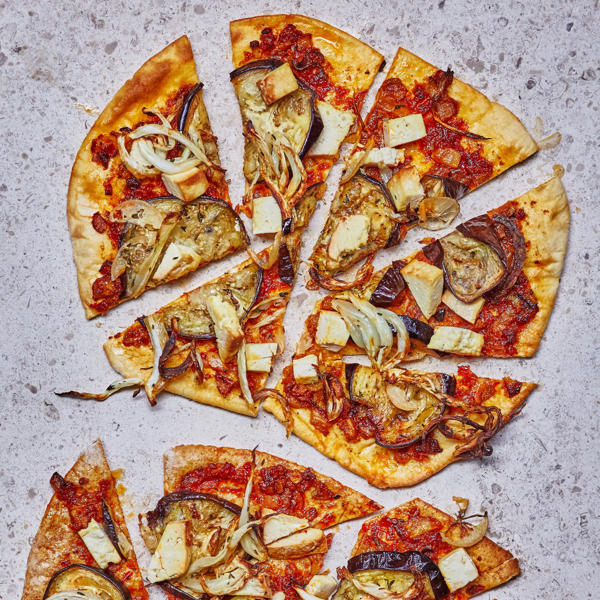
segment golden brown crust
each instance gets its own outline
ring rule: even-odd
[[[93,307],[92,283],[99,275],[98,271],[103,262],[112,258],[112,247],[106,247],[106,236],[98,233],[93,228],[91,218],[103,205],[105,201],[103,182],[106,172],[102,166],[92,161],[91,144],[98,135],[117,130],[121,127],[134,125],[144,119],[143,107],[156,107],[164,99],[178,91],[185,84],[194,84],[198,82],[192,50],[187,36],[182,36],[147,61],[120,89],[106,107],[88,133],[77,154],[69,182],[67,213],[78,279],[79,292],[88,319],[99,314]]]
[[[480,142],[483,156],[493,164],[492,178],[537,152],[538,148],[537,144],[517,117],[505,107],[490,100],[483,94],[464,82],[454,78],[447,94],[459,103],[458,117],[466,122],[469,131],[492,139]],[[399,47],[386,78],[398,77],[409,89],[419,82],[423,82],[439,69],[404,49]],[[427,172],[432,164],[418,152],[413,161],[422,173]]]
[[[81,543],[80,537],[72,530],[68,509],[54,494],[47,507],[40,526],[32,545],[28,559],[22,600],[40,600],[52,575],[66,564],[82,561],[77,551]],[[104,496],[115,522],[131,542],[117,494],[114,488],[114,481],[100,441],[96,440],[79,458],[66,475],[65,480],[76,483],[83,477],[87,478],[86,488],[96,489],[102,480],[113,480],[112,492]],[[133,580],[141,584],[141,576],[139,571],[132,573]]]
[[[204,467],[212,463],[230,463],[238,467],[252,460],[252,451],[243,449],[198,445],[181,445],[167,451],[164,456],[164,472],[165,494],[176,491],[181,478],[192,470]],[[366,516],[380,509],[380,505],[354,490],[341,484],[334,479],[319,473],[313,470],[320,481],[327,485],[330,490],[335,491],[337,498],[334,502],[328,501],[327,512],[332,514],[336,519],[332,522],[328,519],[327,528],[348,520]],[[261,468],[277,465],[281,465],[289,469],[304,471],[306,467],[260,451],[255,451],[257,465]],[[228,500],[239,503],[240,499],[236,494],[228,495],[220,493]],[[321,509],[317,521],[324,516]],[[316,510],[320,508],[317,500],[315,506]]]
[[[517,344],[517,355],[523,357],[532,356],[537,351],[554,305],[562,270],[567,247],[570,223],[570,211],[565,189],[557,176],[516,199],[516,203],[525,210],[526,217],[520,225],[525,239],[528,244],[524,270],[537,299],[539,309],[534,318],[522,331]]]
[[[310,410],[305,408],[290,408],[293,424],[292,432],[330,458],[334,459],[341,465],[367,480],[370,484],[380,488],[410,487],[430,477],[460,459],[455,453],[463,444],[445,437],[437,431],[434,435],[443,451],[432,455],[425,461],[411,460],[403,465],[394,460],[394,452],[376,444],[374,439],[349,442],[339,428],[334,425],[326,436],[312,425]],[[483,404],[489,406],[497,406],[502,412],[505,425],[519,410],[537,384],[523,383],[518,394],[510,398],[504,387],[500,387],[492,397]],[[263,408],[274,415],[280,422],[285,423],[285,414],[278,400],[270,397],[263,403]]]
[[[518,561],[510,552],[493,542],[488,537],[484,537],[480,542],[471,547],[465,549],[475,564],[479,572],[479,577],[466,587],[460,591],[460,598],[469,598],[504,584],[521,573]],[[417,508],[420,514],[425,517],[434,519],[442,523],[446,528],[454,521],[453,517],[418,498],[416,498],[387,512],[373,517],[366,522],[359,533],[357,541],[352,551],[352,557],[373,548],[371,543],[361,535],[366,525],[386,518],[403,518],[410,507]]]
[[[187,372],[168,383],[164,390],[190,399],[200,403],[221,408],[245,415],[255,417],[258,412],[258,406],[249,404],[243,397],[239,388],[231,391],[226,397],[219,392],[214,379],[206,377],[202,384],[198,383],[195,376],[191,371]],[[113,336],[106,341],[103,347],[111,366],[124,377],[137,377],[147,381],[150,375],[153,359],[152,346],[124,346],[119,339]]]
[[[351,35],[329,24],[307,16],[291,14],[281,14],[277,15],[263,15],[230,22],[230,31],[233,54],[232,58],[235,69],[244,62],[244,54],[250,49],[249,42],[259,39],[261,32],[266,26],[278,31],[289,24],[295,25],[303,32],[313,35],[313,43],[322,53],[334,69],[330,75],[334,83],[356,92],[367,89],[371,84],[383,61],[383,55]]]

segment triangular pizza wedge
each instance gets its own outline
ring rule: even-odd
[[[151,315],[142,317],[126,330],[113,336],[105,343],[104,348],[111,365],[127,379],[122,385],[143,385],[151,404],[156,403],[156,395],[163,389],[208,404],[250,416],[256,416],[260,402],[259,392],[264,386],[271,369],[274,356],[282,352],[285,344],[283,321],[290,293],[295,281],[302,234],[324,190],[325,184],[314,184],[295,208],[297,227],[284,237],[276,254],[266,248],[255,260],[249,259],[215,279],[188,292]]]
[[[245,192],[241,209],[253,219],[254,234],[279,236],[295,227],[294,207],[310,185],[325,181],[331,167],[338,157],[341,144],[356,131],[355,125],[366,94],[383,62],[383,56],[372,48],[349,34],[319,20],[304,16],[292,15],[265,15],[233,21],[230,26],[234,70],[230,77],[240,108],[245,142],[244,157]]]
[[[465,194],[536,152],[538,146],[516,116],[469,85],[455,78],[451,70],[442,71],[400,47],[378,92],[373,106],[362,124],[358,141],[346,160],[346,167],[324,227],[316,243],[310,260],[312,283],[334,290],[345,287],[335,276],[366,258],[367,262],[356,278],[362,282],[371,270],[369,262],[378,250],[399,244],[410,227],[420,226],[430,230],[439,230],[449,225],[459,212],[459,201]]]
[[[324,530],[347,520],[367,516],[381,508],[378,504],[359,493],[311,469],[263,452],[201,445],[177,446],[165,454],[165,495],[152,511],[140,516],[141,533],[153,557],[148,570],[149,578],[171,594],[201,600],[206,593],[218,597],[265,597],[297,599],[296,588],[303,588],[321,569],[333,536]],[[171,530],[181,530],[187,560],[165,564],[173,545]]]
[[[377,598],[391,597],[415,600],[465,600],[500,586],[520,574],[519,560],[508,551],[486,537],[489,515],[467,515],[468,499],[455,497],[460,510],[455,518],[418,498],[414,499],[366,521],[362,526],[346,567],[337,570],[342,582],[331,600],[355,600],[377,594]],[[477,516],[482,518],[474,524],[472,519]]]
[[[41,600],[45,598],[61,598],[96,597],[114,600],[148,600],[148,594],[144,586],[111,471],[105,457],[102,445],[99,439],[80,456],[64,478],[54,472],[50,481],[55,493],[47,507],[29,555],[22,600]]]
[[[478,458],[492,454],[490,439],[515,416],[519,414],[536,385],[507,378],[493,379],[476,376],[468,366],[460,366],[456,375],[391,368],[380,369],[354,362],[346,362],[314,347],[308,354],[295,355],[292,365],[286,367],[275,391],[270,391],[263,406],[296,435],[330,458],[380,488],[408,487],[427,479],[454,462],[470,458]]]
[[[216,140],[211,129],[189,39],[182,36],[146,62],[116,94],[89,131],[76,157],[69,184],[67,213],[81,298],[88,318],[104,313],[124,301],[138,296],[147,289],[180,278],[202,266],[248,246],[248,239],[243,223],[230,205],[225,174],[220,164]]]

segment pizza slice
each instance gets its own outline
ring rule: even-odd
[[[260,391],[264,386],[271,370],[274,357],[282,352],[285,344],[283,321],[290,293],[295,281],[300,248],[300,238],[324,189],[324,184],[314,184],[295,208],[297,227],[282,239],[277,254],[266,248],[256,260],[248,259],[237,267],[183,295],[151,315],[142,317],[126,330],[113,336],[105,343],[104,348],[111,365],[127,379],[110,386],[106,394],[94,395],[70,392],[65,395],[103,399],[121,387],[143,385],[150,403],[155,405],[157,394],[164,389],[202,403],[220,407],[246,415],[256,416],[260,402]]]
[[[400,47],[376,98],[373,107],[362,124],[358,141],[346,160],[346,167],[327,219],[311,256],[311,286],[319,285],[332,290],[348,289],[355,283],[362,283],[373,272],[369,262],[380,249],[400,244],[409,229],[417,225],[429,230],[438,230],[448,226],[459,213],[459,201],[465,194],[536,152],[538,148],[535,142],[515,115],[454,76],[452,70],[442,71]],[[343,282],[335,277],[366,258],[354,282]]]
[[[104,313],[125,300],[137,297],[147,289],[184,276],[200,267],[248,246],[248,239],[243,223],[230,205],[225,173],[220,164],[216,138],[212,133],[189,40],[184,35],[146,62],[117,93],[98,118],[86,137],[76,157],[69,183],[67,212],[78,279],[79,292],[88,318]]]
[[[245,597],[297,599],[295,589],[307,585],[321,569],[332,538],[325,530],[344,521],[368,515],[379,509],[379,505],[364,496],[313,470],[263,452],[197,445],[176,447],[165,455],[165,495],[153,510],[140,517],[141,535],[153,556],[147,573],[151,581],[157,583],[169,594],[189,600],[202,600],[207,594],[213,597]]]
[[[355,131],[355,124],[365,96],[383,62],[383,56],[369,46],[350,35],[324,22],[300,15],[264,15],[233,21],[230,26],[234,70],[230,76],[240,107],[245,141],[244,160],[245,193],[241,209],[251,216],[254,234],[279,236],[295,227],[294,207],[311,185],[324,182],[331,167],[338,157],[341,144]]]
[[[459,507],[458,515],[454,518],[418,498],[412,500],[366,521],[362,526],[346,567],[337,570],[341,583],[331,600],[357,600],[374,597],[383,600],[464,600],[498,587],[520,574],[519,562],[511,553],[486,537],[489,520],[487,514],[467,515],[469,500],[455,497]],[[472,524],[472,518],[481,518],[477,524]]]
[[[73,600],[77,598],[101,598],[105,600],[148,600],[148,594],[144,586],[111,472],[100,441],[96,441],[77,461],[64,478],[57,473],[53,474],[50,481],[54,494],[46,510],[29,555],[22,600]]]

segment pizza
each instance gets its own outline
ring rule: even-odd
[[[440,70],[400,47],[370,111],[362,123],[356,144],[346,159],[346,166],[326,222],[314,247],[311,259],[311,286],[320,286],[333,290],[346,289],[354,285],[335,278],[365,258],[364,266],[355,276],[359,284],[373,271],[370,262],[379,249],[400,244],[409,228],[417,226],[430,230],[439,230],[449,225],[459,213],[459,200],[470,191],[535,153],[538,146],[517,117],[507,109],[455,77],[452,70]]]
[[[158,393],[164,389],[197,401],[255,417],[260,405],[260,391],[264,386],[272,367],[274,357],[282,352],[285,344],[283,321],[290,293],[295,282],[302,232],[306,226],[324,189],[324,183],[312,186],[295,208],[296,228],[283,237],[276,255],[268,247],[256,259],[248,259],[234,269],[183,295],[151,315],[142,317],[126,330],[111,337],[105,344],[104,348],[111,365],[127,379],[111,386],[107,393],[118,390],[122,386],[144,386],[149,401],[154,405]],[[106,398],[106,394],[96,395],[82,394],[86,397]],[[67,395],[82,395],[70,391]]]
[[[452,354],[460,356],[527,357],[536,352],[554,304],[567,242],[569,219],[568,204],[560,180],[555,178],[517,199],[460,225],[453,233],[428,243],[421,251],[378,272],[363,287],[330,295],[319,301],[308,319],[291,365],[285,367],[276,391],[266,391],[265,407],[297,435],[331,458],[380,487],[396,487],[416,484],[462,457],[489,453],[488,439],[520,410],[535,384],[476,377],[467,366],[461,367],[449,386],[441,374],[406,371],[398,365],[429,355],[439,357]],[[350,356],[366,355],[371,365],[352,365]]]
[[[341,583],[331,600],[355,600],[374,597],[383,600],[465,600],[501,585],[520,574],[519,562],[511,553],[486,537],[489,520],[487,514],[467,515],[469,500],[455,497],[459,510],[455,518],[418,498],[412,500],[366,521],[362,526],[346,567],[337,570]],[[472,518],[480,517],[479,523],[472,524]]]
[[[325,530],[342,522],[371,514],[380,508],[378,504],[332,479],[300,465],[263,452],[197,445],[176,447],[165,455],[165,493],[154,509],[139,517],[142,538],[153,555],[147,572],[150,582],[159,584],[170,595],[191,600],[212,596],[288,598],[297,599],[296,588],[303,588],[319,573],[333,536]]]
[[[55,493],[47,507],[29,554],[22,600],[74,600],[78,598],[112,600],[148,600],[148,594],[144,586],[113,478],[100,441],[96,441],[77,461],[65,476],[54,473],[49,481]]]
[[[105,313],[122,302],[137,297],[147,289],[182,277],[204,265],[248,246],[248,237],[243,223],[231,206],[224,171],[220,164],[216,139],[211,129],[189,39],[184,35],[145,63],[111,100],[88,133],[76,157],[69,184],[67,213],[78,279],[79,292],[88,318]]]
[[[258,235],[279,237],[296,227],[294,207],[312,185],[323,183],[338,156],[341,144],[355,134],[356,124],[364,98],[383,62],[383,56],[369,46],[350,35],[324,22],[300,15],[264,15],[231,22],[230,29],[234,70],[229,74],[239,103],[244,135],[244,167],[245,190],[241,209],[252,218],[253,232]]]

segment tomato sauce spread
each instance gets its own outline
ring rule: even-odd
[[[99,270],[100,276],[92,283],[92,295],[94,302],[90,306],[102,314],[117,305],[121,296],[124,287],[122,277],[113,280],[111,276],[111,262],[105,261]]]
[[[313,45],[312,34],[304,33],[293,24],[289,24],[277,33],[271,28],[266,28],[261,31],[260,40],[254,40],[250,42],[250,51],[245,51],[243,63],[261,59],[276,58],[289,63],[297,79],[315,92],[320,100],[334,99],[336,106],[347,109],[352,108],[354,98],[350,90],[333,83],[331,76],[333,69],[320,50]]]
[[[483,156],[481,142],[469,138],[459,132],[453,130],[467,131],[467,124],[457,116],[459,111],[459,103],[447,94],[447,89],[452,81],[452,73],[439,70],[422,83],[417,83],[410,91],[399,78],[390,78],[385,81],[378,92],[374,107],[365,120],[361,138],[363,145],[371,136],[379,147],[384,146],[383,133],[383,120],[419,113],[423,116],[427,134],[424,138],[405,146],[406,160],[399,168],[408,166],[412,161],[411,154],[417,151],[431,161],[429,173],[450,178],[465,184],[470,188],[475,188],[491,178],[493,174],[493,164]],[[450,126],[445,127],[440,121]]]
[[[253,502],[263,507],[282,511],[287,514],[305,518],[312,522],[319,517],[319,524],[327,526],[335,520],[335,516],[328,512],[322,514],[312,505],[313,501],[326,508],[333,507],[339,498],[337,493],[329,489],[327,485],[319,480],[314,471],[309,468],[301,470],[287,467],[281,463],[256,470],[251,498]],[[216,494],[235,494],[241,501],[251,470],[251,462],[249,461],[237,467],[228,462],[212,464],[191,471],[182,477],[176,491],[188,490],[206,492]]]
[[[151,343],[149,335],[145,327],[140,322],[136,322],[124,332],[122,342],[125,347],[135,347],[146,346]]]
[[[443,541],[440,533],[445,530],[445,525],[436,519],[422,514],[417,506],[409,505],[400,509],[401,513],[397,510],[390,514],[383,515],[381,518],[366,522],[362,527],[359,536],[361,543],[361,552],[376,551],[418,551],[427,555],[436,563],[440,558],[454,549],[451,545]]]

